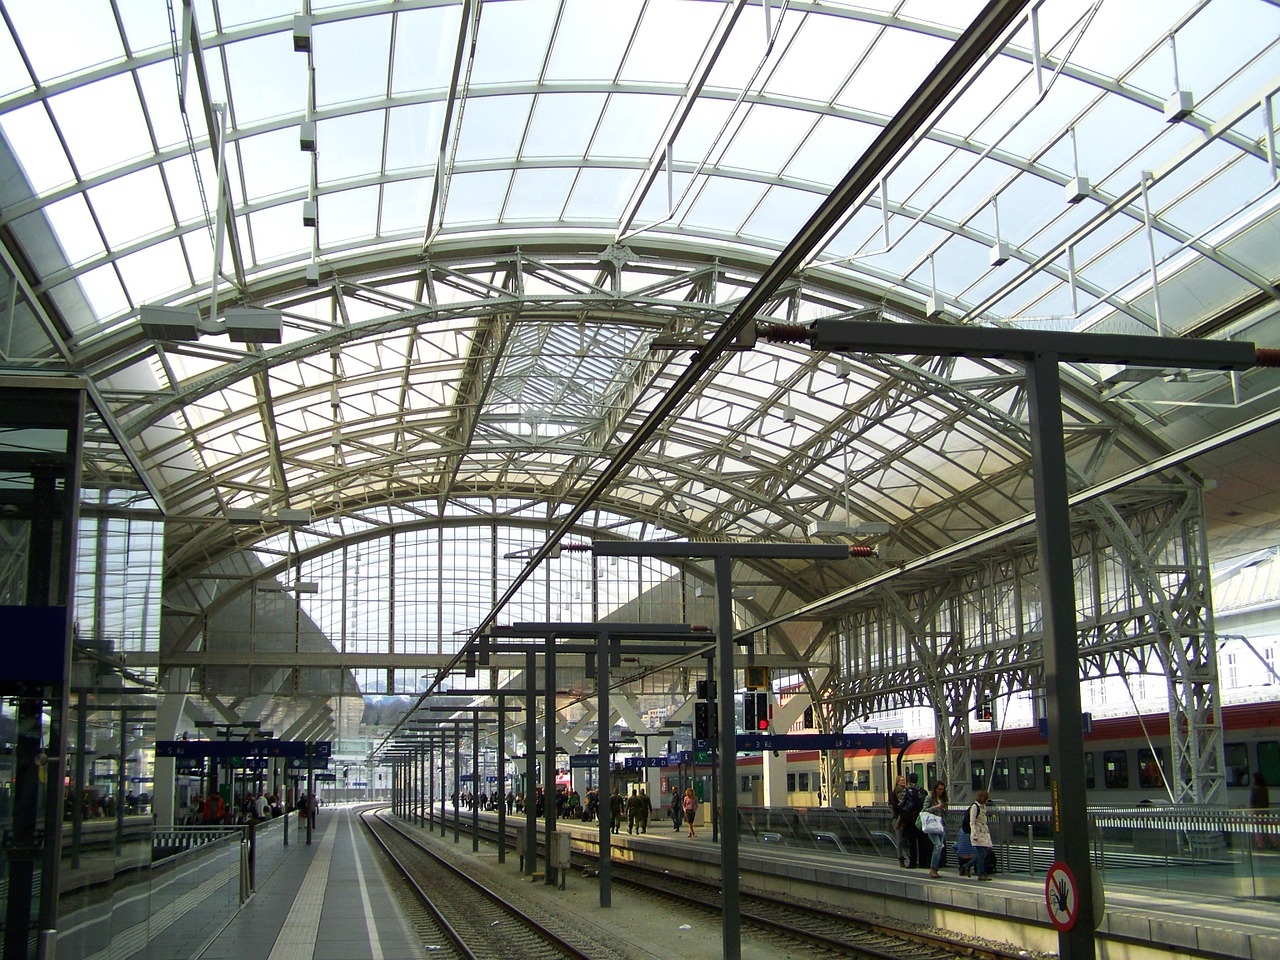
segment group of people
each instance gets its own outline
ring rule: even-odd
[[[899,863],[905,868],[923,868],[927,862],[930,877],[938,877],[946,852],[945,818],[950,805],[946,784],[940,781],[928,792],[918,785],[918,775],[912,773],[898,778],[891,796],[893,822],[898,838]],[[959,871],[962,876],[975,876],[980,880],[989,881],[994,870],[994,847],[986,812],[990,797],[988,790],[980,789],[967,809],[955,848]]]

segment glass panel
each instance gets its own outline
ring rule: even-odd
[[[1104,786],[1108,789],[1127,789],[1129,785],[1128,760],[1126,751],[1105,751],[1103,756],[1104,772]]]
[[[1242,787],[1249,786],[1251,782],[1251,773],[1249,765],[1248,745],[1244,743],[1229,743],[1224,746],[1225,763],[1227,772],[1227,786],[1232,787]]]
[[[1035,766],[1035,756],[1019,756],[1016,761],[1017,777],[1017,790],[1032,790],[1036,789]]]

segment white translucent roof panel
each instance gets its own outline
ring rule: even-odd
[[[310,3],[310,51],[294,49],[295,3],[197,2],[193,43],[162,4],[89,4],[73,19],[58,4],[10,3],[0,41],[0,128],[7,148],[0,225],[35,299],[53,312],[47,362],[98,372],[140,459],[168,480],[180,508],[213,513],[231,504],[331,503],[334,496],[444,498],[468,486],[573,493],[675,383],[689,353],[648,349],[655,334],[704,340],[855,164],[984,5],[977,0],[742,5],[691,0]],[[944,307],[939,322],[1198,335],[1231,318],[1261,323],[1277,305],[1275,114],[1264,106],[1280,89],[1280,10],[1264,0],[1177,2],[1046,0],[991,47],[866,189],[762,314],[796,320],[875,307],[900,320],[919,320],[927,302]],[[848,509],[903,518],[969,496],[965,522],[1017,512],[1021,488],[985,481],[1020,462],[983,386],[973,386],[974,410],[957,411],[925,388],[947,370],[868,365],[839,375],[830,360],[762,344],[750,355],[727,355],[654,440],[681,462],[654,455],[616,493],[657,514],[679,493],[737,534],[797,531],[803,511],[834,511],[822,489],[849,487]],[[216,241],[218,302],[278,307],[286,314],[281,344],[241,345],[206,327],[198,344],[155,341],[136,323],[141,306],[162,303],[208,312]],[[211,118],[225,104],[228,128],[221,165]],[[1180,86],[1192,110],[1169,121],[1165,104]],[[316,152],[301,150],[301,124],[315,123]],[[947,539],[941,519],[919,539]]]

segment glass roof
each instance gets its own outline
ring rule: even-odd
[[[718,0],[408,0],[359,3],[87,0],[72,4],[6,2],[0,41],[0,213],[7,295],[0,340],[5,368],[80,370],[96,384],[108,434],[170,517],[168,570],[188,574],[246,545],[226,511],[301,509],[339,518],[379,504],[487,495],[539,499],[560,516],[676,383],[687,364],[984,9],[974,0],[867,0],[861,3]],[[797,322],[870,310],[887,320],[1264,340],[1275,327],[1280,261],[1274,97],[1280,85],[1280,8],[1264,0],[1045,0],[1024,5],[1001,41],[989,47],[760,315]],[[1019,372],[1000,362],[832,356],[765,344],[726,353],[604,496],[611,510],[688,533],[800,538],[814,519],[892,524],[896,547],[914,554],[960,540],[1030,511],[1025,404]],[[1077,486],[1107,477],[1271,409],[1277,381],[1271,371],[1127,380],[1087,367],[1071,375],[1066,413]],[[244,305],[283,311],[281,343],[235,343],[217,326],[225,308]],[[190,306],[201,312],[201,339],[187,343],[143,328],[139,311],[146,305]],[[106,440],[88,458],[120,458]]]

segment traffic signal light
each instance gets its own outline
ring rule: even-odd
[[[993,718],[993,707],[990,695],[983,695],[980,699],[976,711],[976,720],[983,722],[990,722]]]
[[[747,692],[744,696],[744,729],[748,732],[767,731],[770,723],[768,693]]]
[[[714,680],[705,679],[696,681],[696,698],[699,700],[716,700],[716,684]]]
[[[700,701],[695,703],[694,712],[694,740],[711,740],[715,738],[714,708],[711,703]]]
[[[745,673],[746,683],[745,683],[747,690],[758,690],[767,689],[769,682],[769,667],[756,665],[746,666]]]

